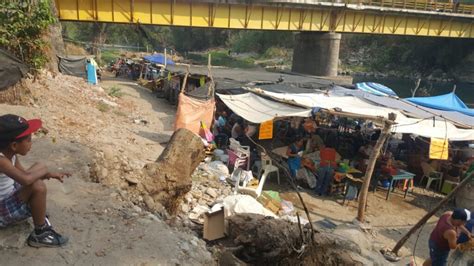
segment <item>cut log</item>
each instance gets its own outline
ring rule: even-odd
[[[205,156],[203,143],[200,137],[186,129],[179,129],[174,133],[165,149],[156,162],[145,165],[144,170],[144,186],[149,195],[157,202],[161,203],[170,214],[174,215],[183,199],[185,194],[191,190],[192,182],[191,176],[193,172]]]

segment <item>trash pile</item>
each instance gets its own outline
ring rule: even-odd
[[[212,155],[206,158],[198,167],[194,172],[192,176],[193,184],[190,192],[185,195],[185,200],[181,203],[179,217],[192,222],[191,227],[195,229],[199,228],[192,225],[192,223],[199,225],[204,225],[206,215],[223,209],[224,217],[230,217],[237,214],[257,214],[278,219],[281,218],[292,222],[297,223],[296,212],[292,202],[281,199],[278,192],[274,191],[262,191],[258,196],[253,192],[259,187],[259,181],[254,177],[252,172],[237,168],[231,174],[227,165],[219,159],[227,159],[218,151]],[[308,221],[301,217],[300,222],[305,225]],[[248,183],[246,187],[248,190],[242,189],[244,181]]]

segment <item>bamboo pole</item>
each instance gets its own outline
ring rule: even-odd
[[[370,156],[369,161],[362,184],[361,191],[359,198],[358,213],[357,218],[360,222],[364,222],[365,218],[365,212],[367,201],[368,192],[372,175],[375,167],[376,161],[381,151],[381,149],[384,143],[390,135],[392,122],[391,124],[387,120],[384,124],[382,131]],[[391,113],[389,117],[390,122],[395,120],[395,114]]]
[[[429,218],[435,214],[441,207],[451,199],[454,197],[458,190],[462,188],[467,185],[474,176],[474,172],[471,172],[469,176],[467,177],[458,185],[442,200],[429,212],[412,227],[396,244],[392,250],[393,253],[397,254],[400,249],[413,233],[414,233],[423,225],[427,222]]]
[[[164,66],[166,69],[167,65],[167,50],[168,49],[164,48]]]

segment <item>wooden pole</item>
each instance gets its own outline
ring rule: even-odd
[[[442,200],[416,224],[397,242],[395,246],[392,250],[393,253],[397,254],[400,249],[413,233],[415,233],[421,226],[427,222],[429,218],[435,214],[441,207],[451,199],[454,197],[458,190],[462,188],[467,185],[474,176],[474,172],[471,172],[469,176],[467,177],[460,183]]]
[[[415,87],[412,91],[411,89],[412,95],[412,97],[415,97],[416,93],[416,92],[418,89],[420,85],[421,81],[421,79],[418,79],[416,82]]]
[[[389,120],[384,122],[384,125],[382,131],[370,156],[368,165],[365,174],[359,197],[359,202],[357,220],[364,223],[365,217],[365,212],[367,201],[368,192],[372,176],[377,159],[381,151],[381,149],[384,143],[388,138],[390,136],[392,123],[388,121],[394,121],[396,117],[392,112],[389,116]]]

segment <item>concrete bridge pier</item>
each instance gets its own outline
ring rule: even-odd
[[[340,33],[336,33],[328,32],[324,33],[306,32],[301,32],[297,34],[296,39],[293,56],[292,69],[293,72],[318,76],[337,76],[341,35]]]

